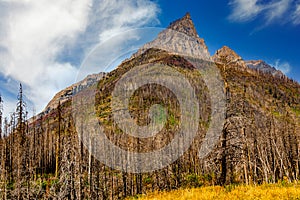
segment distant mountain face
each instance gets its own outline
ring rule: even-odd
[[[224,68],[225,68],[231,65],[238,65],[238,67],[239,69],[244,71],[245,70],[249,71],[247,66],[245,62],[242,58],[241,56],[240,56],[234,51],[228,47],[227,46],[223,46],[223,47],[216,51],[216,53],[212,56],[212,60],[217,64],[222,64]]]
[[[281,71],[276,69],[276,68],[271,66],[264,61],[262,60],[251,60],[247,61],[243,60],[241,56],[240,56],[235,52],[233,50],[226,46],[225,46],[220,49],[216,51],[216,52],[212,57],[215,63],[222,63],[226,65],[235,64],[237,64],[245,70],[247,70],[246,68],[257,71],[262,72],[260,73],[270,74],[275,77],[280,78],[287,78]]]
[[[97,74],[88,75],[85,79],[76,83],[57,93],[53,98],[47,105],[45,109],[44,108],[43,113],[48,113],[52,110],[57,108],[59,103],[62,104],[63,104],[66,102],[71,100],[73,96],[74,95],[83,90],[98,82],[103,77],[105,73],[101,72]]]
[[[273,76],[280,77],[285,77],[285,76],[281,71],[276,69],[276,68],[271,66],[265,62],[261,60],[249,60],[251,61],[246,61],[246,65],[251,69],[257,70],[263,72],[263,73],[272,74]]]
[[[229,64],[235,62],[243,61],[242,60],[241,56],[240,56],[235,52],[233,50],[226,46],[225,46],[220,49],[216,51],[215,55],[213,55],[214,61],[217,62],[224,62],[224,61],[228,63]]]

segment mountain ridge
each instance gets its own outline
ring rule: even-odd
[[[76,83],[75,83],[68,87],[55,94],[55,95],[49,102],[42,112],[43,113],[48,113],[52,110],[57,108],[60,102],[60,104],[62,104],[71,99],[73,96],[74,95],[83,90],[87,88],[100,80],[105,74],[104,72],[100,72],[97,74],[91,74],[86,77],[82,80]]]
[[[265,62],[266,61],[260,60],[248,60],[250,61],[246,61],[246,64],[249,68],[260,71],[264,73],[268,73],[271,74],[276,77],[281,78],[287,78],[286,75],[279,70],[278,70],[274,67],[273,67]]]
[[[284,75],[280,70],[277,70],[269,65],[265,62],[261,60],[255,61],[254,60],[246,61],[239,55],[233,50],[229,46],[224,46],[217,50],[214,55],[210,55],[207,47],[203,38],[200,38],[195,27],[189,12],[187,12],[183,17],[178,19],[171,23],[165,30],[160,33],[157,38],[152,41],[147,43],[140,48],[137,52],[132,55],[130,59],[133,59],[145,52],[147,49],[154,48],[162,49],[168,51],[176,49],[177,51],[171,53],[181,55],[192,55],[203,58],[205,60],[212,60],[217,63],[222,63],[226,65],[234,63],[238,65],[241,69],[246,70],[250,72],[253,70],[257,70],[263,73],[273,74],[272,75],[278,78],[289,78]],[[71,90],[75,89],[84,83],[85,79],[81,81],[72,85],[57,93],[53,98],[48,104],[42,112],[48,112],[53,109],[57,107],[59,101],[64,102],[71,99],[72,95],[72,91]],[[182,44],[182,40],[187,38],[181,38],[186,35],[188,39],[192,39],[193,41],[189,43]],[[183,49],[178,48],[177,43],[181,43],[180,46],[187,46],[187,48]],[[100,80],[103,76],[103,74],[96,79],[93,83]]]

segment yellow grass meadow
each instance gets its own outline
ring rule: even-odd
[[[188,189],[181,189],[173,191],[167,192],[156,192],[129,199],[150,200],[191,200],[189,199],[196,200],[300,200],[300,186],[299,182],[294,184],[266,184],[258,186],[246,186],[242,185],[238,186],[227,186],[223,187],[219,186],[214,186],[198,188]]]

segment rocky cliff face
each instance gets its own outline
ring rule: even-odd
[[[138,56],[145,52],[147,49],[154,48],[164,50],[168,52],[175,54],[186,56],[191,56],[204,59],[205,60],[210,60],[210,55],[207,47],[204,41],[204,39],[200,38],[198,34],[192,21],[189,12],[182,18],[177,20],[169,25],[167,29],[161,32],[155,40],[144,45],[137,53],[133,55],[133,58]]]
[[[199,36],[195,28],[192,20],[191,17],[190,13],[185,13],[187,14],[183,17],[171,23],[170,24],[168,28],[174,30],[181,32],[193,37],[199,37]]]
[[[59,103],[62,104],[72,99],[73,95],[81,91],[98,82],[104,75],[104,73],[103,72],[99,72],[101,73],[88,75],[85,79],[72,85],[61,91],[56,94],[51,101],[47,104],[46,108],[41,112],[45,113],[49,113],[52,110],[57,108]]]
[[[221,49],[217,50],[215,54],[212,56],[212,60],[216,63],[222,63],[224,67],[228,66],[229,65],[235,65],[239,67],[239,68],[243,70],[247,70],[247,67],[245,62],[242,58],[241,56],[240,56],[234,51],[230,48],[226,46],[223,46]]]
[[[251,61],[246,61],[246,65],[251,69],[257,70],[262,72],[265,73],[272,74],[272,75],[280,78],[281,77],[285,77],[285,75],[279,70],[278,70],[275,68],[271,66],[262,60],[249,60]]]
[[[242,60],[241,56],[240,56],[234,51],[228,47],[227,46],[223,46],[222,48],[216,51],[215,55],[213,55],[213,60],[216,62],[221,62],[232,63],[242,61]]]
[[[197,32],[193,22],[191,18],[191,17],[190,13],[187,13],[184,17],[173,22],[169,25],[168,29],[169,29],[183,33],[194,38],[197,38],[197,40],[202,47],[207,50],[208,49],[205,43],[204,39],[200,38]]]

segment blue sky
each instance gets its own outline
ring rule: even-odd
[[[230,47],[246,60],[261,59],[283,71],[290,77],[300,82],[300,58],[299,54],[300,34],[300,0],[232,0],[222,1],[216,0],[204,1],[134,0],[55,0],[51,1],[45,0],[0,0],[0,90],[5,102],[4,109],[5,115],[13,111],[17,95],[19,81],[23,84],[27,100],[29,113],[34,107],[37,112],[41,111],[55,94],[60,90],[74,83],[79,72],[81,64],[92,49],[104,43],[108,52],[115,50],[113,55],[117,55],[116,49],[117,43],[108,47],[116,35],[120,35],[120,46],[129,39],[123,34],[130,29],[138,36],[143,36],[142,31],[134,31],[136,28],[147,27],[154,27],[163,28],[168,26],[170,22],[183,16],[186,12],[190,12],[199,35],[204,38],[211,54],[225,45]],[[101,72],[104,66],[94,69],[90,72]],[[107,57],[106,63],[116,58]]]

